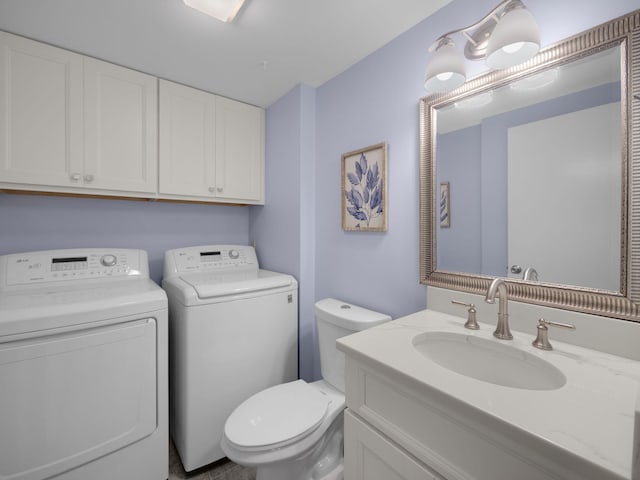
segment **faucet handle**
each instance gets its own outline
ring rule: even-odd
[[[535,347],[544,350],[552,350],[552,346],[548,339],[548,325],[572,330],[576,329],[575,325],[545,320],[543,317],[538,320],[537,330],[537,334],[536,339],[531,343]]]
[[[452,300],[451,303],[454,304],[464,306],[468,308],[468,316],[467,320],[464,325],[465,328],[473,330],[477,330],[480,328],[476,320],[476,314],[477,312],[475,308],[475,304],[471,303],[468,304],[457,300]]]

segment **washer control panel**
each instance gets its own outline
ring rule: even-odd
[[[165,253],[165,278],[178,273],[188,272],[205,271],[238,270],[255,270],[259,269],[254,247],[242,245],[214,245],[212,246],[202,246],[185,248],[172,250]]]
[[[142,261],[146,259],[146,253],[138,250],[116,249],[79,249],[77,250],[56,250],[7,255],[0,257],[1,262],[0,267],[5,271],[3,276],[7,285],[19,285],[76,280],[85,280],[112,277],[141,276],[148,275],[147,268]]]

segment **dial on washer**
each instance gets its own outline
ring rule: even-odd
[[[109,254],[102,256],[100,261],[103,266],[109,267],[113,266],[117,263],[117,259],[115,255]]]

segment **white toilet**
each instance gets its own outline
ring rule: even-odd
[[[221,446],[228,458],[241,465],[257,467],[257,480],[339,480],[343,478],[343,411],[345,407],[344,384],[344,355],[335,348],[336,339],[390,320],[389,316],[333,299],[326,299],[316,302],[315,309],[320,351],[322,380],[311,383],[300,380],[275,386],[257,393],[238,406],[227,419]]]

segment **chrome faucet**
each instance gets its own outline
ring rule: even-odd
[[[498,277],[494,279],[490,285],[485,298],[486,303],[495,304],[496,293],[499,297],[498,320],[496,328],[493,334],[495,338],[506,340],[514,339],[510,331],[508,320],[508,298],[507,287],[503,278]]]
[[[525,271],[523,275],[523,280],[539,281],[538,280],[538,274],[534,267],[528,267]]]

